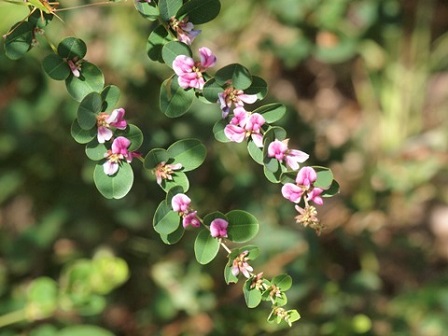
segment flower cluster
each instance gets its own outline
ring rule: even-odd
[[[264,125],[265,121],[264,117],[258,113],[247,112],[243,107],[240,106],[235,108],[233,112],[234,114],[233,118],[230,120],[229,124],[225,126],[224,132],[228,139],[235,142],[240,143],[250,136],[254,142],[257,147],[263,147],[263,137],[261,133],[261,127]]]
[[[233,262],[232,266],[231,271],[234,276],[238,276],[239,273],[242,273],[246,278],[250,278],[251,276],[253,271],[253,267],[249,265],[248,260],[250,259],[246,256],[249,254],[249,251],[244,251],[234,259]]]
[[[246,94],[245,95],[244,91],[230,86],[222,92],[218,94],[218,102],[220,106],[222,113],[222,118],[226,118],[230,112],[232,107],[243,107],[245,103],[250,104],[254,103],[257,99],[257,95],[253,94],[254,95]]]
[[[173,210],[179,213],[182,218],[182,223],[184,228],[187,228],[188,226],[199,227],[201,224],[201,222],[197,215],[197,211],[193,210],[190,206],[191,202],[191,199],[183,193],[179,193],[174,196],[171,201],[171,205]]]
[[[303,163],[309,158],[308,154],[302,151],[294,149],[288,149],[289,138],[282,141],[277,139],[270,143],[268,147],[268,156],[276,159],[280,162],[284,162],[291,170],[298,170],[300,166],[299,167],[299,163]]]
[[[104,143],[112,138],[113,134],[111,127],[115,127],[117,129],[123,130],[127,128],[127,123],[125,119],[124,120],[125,111],[123,108],[119,108],[112,111],[110,115],[104,112],[99,113],[96,118],[97,120],[97,139],[99,143]]]
[[[217,238],[226,238],[227,236],[227,231],[228,225],[229,223],[225,220],[221,218],[216,218],[218,219],[213,220],[210,225],[210,232],[212,237]]]
[[[118,170],[120,161],[125,160],[130,163],[134,157],[139,156],[138,153],[127,151],[132,141],[122,136],[120,136],[113,140],[111,147],[104,155],[107,160],[103,165],[104,173],[110,176],[115,174]]]
[[[205,83],[204,79],[203,74],[205,70],[215,65],[216,61],[216,56],[212,53],[210,49],[204,47],[199,49],[200,61],[196,62],[190,57],[183,55],[178,55],[173,62],[172,66],[174,71],[178,77],[178,82],[180,87],[184,89],[193,88],[198,89],[202,89]]]
[[[171,164],[167,164],[166,162],[162,161],[156,167],[153,171],[156,177],[156,180],[159,185],[161,185],[163,180],[173,180],[172,174],[173,174],[175,170],[179,170],[183,167],[181,163]]]
[[[298,172],[295,180],[296,184],[290,183],[286,183],[282,188],[282,193],[284,197],[294,203],[299,203],[303,195],[305,200],[306,204],[310,201],[313,201],[315,204],[322,205],[323,201],[320,195],[324,190],[320,188],[314,187],[314,183],[316,182],[317,178],[317,174],[315,170],[311,167],[302,167]]]
[[[83,61],[84,60],[77,58],[79,57],[75,57],[72,59],[64,59],[67,63],[69,67],[71,72],[72,72],[73,76],[79,78],[81,74],[80,72],[81,70],[81,65]]]

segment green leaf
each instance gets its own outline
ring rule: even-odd
[[[337,194],[339,193],[340,188],[339,183],[335,180],[333,180],[332,183],[328,189],[324,190],[324,191],[321,196],[324,197],[332,197]]]
[[[183,188],[180,186],[176,186],[168,190],[166,198],[167,204],[170,205],[173,197],[178,194],[180,193],[184,193],[185,192]]]
[[[194,250],[196,259],[199,263],[204,265],[209,263],[215,258],[218,253],[220,247],[219,240],[210,236],[210,231],[206,229],[202,229],[197,236],[194,245]]]
[[[183,192],[187,192],[189,188],[189,182],[188,178],[186,174],[180,171],[176,171],[171,175],[173,180],[163,179],[161,185],[162,189],[166,192],[176,186],[180,186],[185,191]]]
[[[206,100],[212,103],[217,103],[218,101],[218,94],[222,93],[225,90],[216,82],[215,78],[212,78],[205,83],[203,89],[203,95]]]
[[[173,62],[177,56],[182,55],[192,57],[192,53],[190,47],[184,43],[176,41],[171,41],[164,45],[162,49],[162,56],[163,60],[167,66],[172,67]]]
[[[58,290],[57,285],[55,281],[49,278],[45,277],[40,277],[33,281],[32,281],[27,290],[27,302],[29,306],[31,312],[29,317],[31,320],[36,319],[34,320],[45,318],[51,316],[57,308],[57,302]]]
[[[102,107],[101,111],[109,111],[113,110],[113,109],[118,102],[120,97],[120,90],[117,86],[113,85],[110,85],[105,87],[101,93],[101,97],[103,101]]]
[[[297,310],[289,310],[287,313],[287,318],[284,320],[291,326],[292,323],[298,321],[301,317]]]
[[[16,60],[22,57],[30,50],[32,46],[34,25],[27,22],[19,22],[12,26],[9,32],[6,37],[5,42],[5,53],[8,58],[12,60]]]
[[[250,139],[247,144],[247,148],[250,155],[255,162],[262,165],[263,163],[263,150],[255,145],[254,141]]]
[[[31,14],[28,18],[28,22],[29,22],[33,25],[39,28],[43,28],[49,24],[52,20],[54,15],[52,14],[39,11],[35,11],[31,13]]]
[[[168,245],[171,245],[177,243],[183,236],[185,232],[185,230],[182,225],[179,225],[177,229],[173,232],[169,234],[165,235],[166,234],[160,234],[160,237],[163,242]]]
[[[223,213],[216,211],[217,212],[210,213],[203,217],[203,222],[206,226],[210,226],[211,222],[215,219],[219,218],[224,219],[227,221],[227,219],[225,215]]]
[[[265,146],[277,139],[281,141],[285,139],[287,135],[287,132],[282,128],[277,126],[273,126],[268,128],[263,137]]]
[[[292,277],[287,274],[280,274],[282,275],[275,276],[270,282],[280,288],[281,291],[286,291],[291,288],[292,284]]]
[[[272,183],[278,183],[281,181],[281,177],[282,171],[280,170],[273,172],[268,169],[265,166],[263,170],[266,178]]]
[[[43,59],[42,64],[44,70],[51,79],[58,80],[65,80],[69,76],[71,72],[69,67],[67,63],[59,56],[55,54],[51,54]]]
[[[181,116],[187,112],[191,106],[195,97],[194,90],[185,90],[178,85],[177,75],[171,78],[164,81],[161,86],[160,97],[160,109],[167,117],[171,118],[175,118]]]
[[[87,49],[85,42],[80,39],[73,37],[69,37],[62,40],[59,44],[57,48],[58,54],[63,58],[71,60],[74,58],[82,59],[86,55]]]
[[[252,77],[248,69],[243,66],[239,64],[230,64],[220,69],[216,72],[215,77],[217,84],[222,86],[230,82],[233,87],[243,90],[249,88],[252,82]]]
[[[93,140],[97,135],[97,129],[95,128],[91,128],[87,130],[82,129],[79,125],[79,124],[76,118],[72,123],[71,130],[71,134],[75,141],[80,144],[86,144]]]
[[[144,160],[144,167],[151,170],[155,168],[159,163],[163,162],[167,163],[170,158],[170,157],[168,153],[165,149],[161,148],[155,148],[151,150],[150,150],[146,156]]]
[[[67,90],[72,97],[77,101],[81,101],[87,95],[92,92],[98,92],[102,91],[105,82],[103,74],[99,68],[89,62],[83,61],[82,64],[81,74],[79,78],[71,75],[65,80]]]
[[[158,19],[160,14],[158,8],[151,4],[145,1],[137,1],[139,0],[133,2],[135,7],[143,17],[151,21],[154,21]]]
[[[78,123],[81,128],[85,130],[89,130],[96,127],[97,121],[97,114],[101,111],[102,105],[102,99],[100,94],[96,92],[92,92],[87,95],[83,99],[80,104],[77,111],[77,117]]]
[[[160,233],[158,234],[168,235],[176,231],[180,224],[180,217],[177,212],[173,211],[164,199],[159,205],[155,212],[153,220],[153,226],[156,232]]]
[[[238,277],[234,276],[231,271],[232,267],[232,262],[234,258],[233,259],[229,261],[229,262],[224,269],[224,277],[226,284],[235,283],[239,282],[238,281]]]
[[[160,12],[160,16],[163,20],[167,22],[169,21],[171,17],[175,16],[177,12],[181,7],[184,1],[180,0],[159,0],[159,4],[158,2]]]
[[[125,161],[121,161],[120,166],[118,171],[115,175],[111,176],[105,174],[102,164],[96,164],[94,171],[94,182],[96,186],[99,191],[105,198],[112,199],[119,199],[124,197],[129,192],[132,187],[133,182],[134,178],[132,168],[129,163]]]
[[[128,149],[130,152],[138,150],[142,144],[144,139],[143,138],[143,134],[141,130],[135,125],[129,123],[125,130],[117,130],[116,133],[117,136],[123,136],[130,140],[132,142],[131,143]]]
[[[200,24],[208,22],[214,19],[219,13],[221,6],[219,0],[192,0],[189,1],[181,7],[176,16],[178,18],[183,18],[184,16],[188,16],[189,21],[195,24]]]
[[[217,141],[225,143],[230,142],[230,139],[225,135],[224,130],[228,123],[228,121],[224,119],[220,119],[215,123],[213,127],[213,131],[215,138]]]
[[[313,166],[312,168],[316,171],[317,176],[317,180],[314,184],[314,186],[319,188],[326,189],[330,187],[333,181],[333,176],[332,172],[329,168],[317,166]]]
[[[260,77],[256,76],[253,76],[251,86],[244,90],[246,94],[252,94],[250,95],[256,94],[258,99],[260,100],[264,99],[268,92],[267,85],[266,81]]]
[[[262,115],[267,123],[271,123],[275,122],[279,120],[285,115],[286,111],[286,107],[282,104],[276,103],[271,103],[273,104],[268,104],[260,107],[254,110],[253,113],[258,113]]]
[[[172,40],[168,32],[163,25],[159,25],[153,30],[149,36],[146,47],[147,55],[151,60],[156,61],[163,63],[162,53],[162,49],[164,45]]]
[[[167,150],[169,156],[173,158],[175,163],[182,163],[183,171],[186,172],[193,170],[197,168],[204,162],[206,155],[207,151],[205,146],[197,139],[183,139],[172,144]]]
[[[251,239],[258,233],[259,225],[257,220],[254,216],[247,212],[240,210],[233,210],[226,214],[226,216],[229,222],[228,231],[228,238],[230,241],[240,243],[245,242]]]
[[[79,325],[77,326],[70,326],[63,329],[58,332],[58,336],[87,336],[85,335],[94,336],[114,336],[112,333],[102,328],[96,326],[84,325]]]
[[[258,306],[261,303],[262,297],[261,291],[255,288],[251,288],[251,283],[252,285],[253,278],[249,278],[251,279],[247,279],[243,287],[243,292],[246,304],[248,308],[254,308]]]
[[[94,161],[98,161],[103,160],[105,156],[103,156],[107,153],[107,149],[105,145],[106,144],[99,143],[95,140],[92,141],[86,145],[85,152],[88,158]]]

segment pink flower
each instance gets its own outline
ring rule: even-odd
[[[182,164],[181,163],[173,164],[166,164],[166,162],[162,162],[158,164],[154,170],[154,174],[156,175],[156,179],[158,184],[161,185],[162,181],[165,180],[171,180],[173,179],[172,175],[176,169],[177,170],[178,170],[182,168]]]
[[[247,258],[248,252],[249,251],[244,251],[238,256],[233,260],[231,271],[234,276],[239,276],[237,275],[241,272],[246,278],[250,278],[251,276],[251,272],[253,272],[253,267],[250,266],[248,262],[249,258]]]
[[[176,32],[178,40],[185,44],[190,45],[196,37],[200,34],[201,30],[195,30],[194,27],[193,23],[189,22],[187,17],[179,21],[174,17],[173,16],[170,20],[170,25],[172,29]]]
[[[112,111],[113,112],[109,115],[103,112],[97,116],[97,129],[98,127],[97,139],[99,143],[103,143],[110,140],[112,138],[113,134],[112,130],[109,128],[114,127],[123,130],[127,128],[127,123],[124,119],[125,110],[123,108],[119,108]]]
[[[289,149],[288,146],[289,138],[282,141],[276,139],[276,140],[270,143],[268,149],[268,156],[274,158],[281,162],[285,161],[286,165],[293,170],[299,169],[299,163],[305,162],[309,157],[309,155],[302,151],[293,149]]]
[[[221,218],[217,218],[211,222],[210,227],[210,232],[212,237],[217,238],[223,238],[227,237],[227,232],[228,222],[225,220]]]
[[[243,107],[237,107],[234,111],[234,117],[230,121],[228,125],[224,128],[224,132],[228,139],[234,142],[240,143],[250,135],[257,147],[263,147],[263,142],[262,144],[263,137],[261,133],[261,128],[265,122],[265,120],[263,116],[257,113],[252,113],[245,111]]]
[[[174,196],[171,201],[171,205],[174,211],[181,213],[187,212],[190,206],[191,200],[189,197],[184,194],[180,193]]]
[[[80,73],[81,67],[82,59],[78,59],[78,57],[74,57],[73,59],[64,59],[67,63],[69,67],[71,72],[72,72],[73,76],[78,78],[80,77]]]
[[[120,161],[125,160],[130,163],[133,157],[137,156],[138,154],[128,151],[128,147],[130,146],[131,142],[130,140],[124,137],[120,136],[115,139],[112,144],[111,149],[106,152],[104,156],[108,159],[103,165],[104,172],[108,175],[114,175],[118,170]]]
[[[218,94],[218,101],[220,105],[222,112],[222,118],[226,118],[229,113],[232,106],[239,107],[244,106],[244,103],[250,104],[254,103],[257,99],[257,95],[253,95],[245,94],[242,90],[236,89],[232,87],[229,87],[222,92]]]
[[[173,69],[178,77],[178,82],[180,87],[184,89],[191,88],[202,89],[205,83],[203,76],[203,72],[210,67],[212,67],[216,62],[216,58],[210,50],[210,49],[204,47],[199,49],[200,58],[200,62],[195,62],[192,58],[184,55],[178,55],[173,62]]]
[[[174,196],[171,201],[171,205],[174,211],[178,212],[182,219],[183,228],[187,228],[188,226],[199,227],[201,223],[200,219],[197,215],[197,212],[190,208],[191,200],[187,195],[180,193]]]
[[[284,197],[294,203],[299,203],[302,197],[302,196],[306,196],[306,201],[312,201],[319,205],[323,205],[323,200],[321,196],[323,189],[314,187],[314,183],[317,179],[317,174],[315,170],[311,167],[303,167],[298,172],[295,180],[296,184],[291,183],[287,183],[283,186],[281,191],[283,196]]]

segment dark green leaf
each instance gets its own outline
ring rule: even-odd
[[[80,39],[73,37],[68,37],[63,40],[58,46],[57,50],[59,55],[63,58],[70,60],[75,59],[73,58],[82,59],[86,55],[87,49],[85,42]]]
[[[89,130],[96,127],[97,121],[97,114],[101,111],[102,105],[102,99],[100,94],[96,92],[92,92],[85,96],[85,97],[81,102],[78,108],[77,113],[78,123],[81,128],[85,130]]]
[[[256,146],[254,142],[250,139],[247,144],[247,148],[250,155],[255,162],[262,165],[263,163],[263,153],[262,149]]]
[[[82,129],[79,125],[79,124],[76,118],[72,123],[71,130],[71,134],[75,141],[81,144],[86,144],[93,140],[97,135],[97,129],[95,128],[91,128],[87,130]]]
[[[106,330],[96,326],[83,325],[79,325],[77,326],[70,326],[63,329],[58,332],[58,336],[87,336],[85,335],[94,336],[114,336],[112,333]]]
[[[215,75],[215,79],[218,85],[224,85],[230,82],[233,87],[243,90],[249,88],[252,82],[252,77],[248,69],[243,66],[239,64],[230,64],[218,70]]]
[[[81,101],[85,96],[92,92],[101,92],[104,86],[105,81],[103,74],[99,68],[88,62],[84,61],[82,62],[81,75],[79,78],[71,75],[65,80],[67,90],[72,97],[77,101]]]
[[[179,225],[177,229],[173,232],[169,234],[165,235],[166,234],[160,234],[160,237],[163,242],[168,245],[171,245],[177,243],[183,236],[185,232],[185,230],[182,225]]]
[[[58,80],[65,80],[69,76],[71,72],[69,67],[67,63],[59,56],[55,54],[51,54],[43,59],[42,64],[44,70],[51,79]]]
[[[156,61],[163,63],[162,53],[162,49],[164,45],[172,40],[168,32],[163,25],[159,25],[153,30],[149,36],[147,43],[147,55],[151,60]]]
[[[216,140],[225,143],[230,142],[230,139],[225,135],[224,130],[228,123],[228,121],[224,119],[220,119],[214,124],[213,128],[213,132]]]
[[[185,191],[183,192],[187,192],[189,188],[189,182],[188,178],[185,173],[179,171],[175,171],[171,176],[172,178],[171,180],[167,179],[163,179],[161,185],[162,189],[166,192],[176,186],[180,186]]]
[[[179,86],[177,79],[177,75],[175,77],[168,79],[163,82],[161,86],[160,97],[160,108],[167,117],[174,118],[178,117],[184,114],[188,111],[192,104],[195,97],[194,90],[185,90]]]
[[[174,158],[174,163],[181,163],[183,168],[185,172],[193,170],[197,168],[204,162],[207,152],[205,147],[199,140],[195,139],[184,139],[174,143],[169,147],[167,151],[170,157]]]
[[[143,142],[143,134],[141,130],[135,125],[131,124],[128,124],[127,128],[124,130],[117,130],[116,133],[117,136],[123,136],[130,140],[132,142],[131,143],[128,149],[129,152],[135,151],[139,149]]]
[[[161,148],[155,148],[151,150],[150,150],[146,156],[144,160],[144,167],[151,170],[155,168],[159,163],[163,162],[167,163],[170,158],[170,157],[168,153],[165,149]]]
[[[175,16],[177,12],[181,7],[184,1],[180,0],[159,0],[159,4],[158,2],[160,12],[160,16],[163,20],[167,22],[169,21],[171,17]]]
[[[256,94],[258,99],[260,100],[264,99],[268,92],[267,85],[266,81],[260,77],[256,76],[253,76],[251,86],[244,90],[246,94],[252,94],[250,95]]]
[[[162,49],[162,56],[163,60],[167,66],[172,67],[173,62],[178,55],[183,55],[187,56],[192,57],[192,53],[190,47],[184,43],[176,41],[171,41],[164,45]]]
[[[174,212],[164,199],[159,205],[155,212],[153,220],[153,226],[156,232],[160,233],[158,234],[168,235],[176,231],[180,224],[180,217],[177,212]]]
[[[13,60],[19,59],[25,55],[32,47],[33,36],[33,32],[34,26],[27,22],[20,22],[12,26],[5,39],[5,53],[7,57]]]
[[[218,101],[218,94],[222,93],[224,90],[216,81],[213,77],[205,83],[203,89],[203,95],[206,100],[212,103],[217,103]]]
[[[141,1],[137,0],[133,2],[135,7],[143,17],[151,21],[153,21],[157,20],[160,14],[158,8],[151,4],[143,0]]]
[[[221,6],[219,0],[191,0],[182,6],[175,17],[181,18],[187,16],[190,22],[194,24],[200,24],[208,22],[214,19],[219,13]]]
[[[113,85],[110,85],[105,87],[101,93],[102,101],[103,99],[102,111],[111,111],[115,107],[119,100],[120,96],[120,90],[117,86]]]
[[[240,243],[245,242],[251,239],[258,233],[259,225],[257,220],[254,216],[247,212],[239,210],[233,210],[226,214],[226,216],[229,222],[228,231],[228,238],[230,241]]]
[[[335,180],[333,180],[329,188],[323,191],[325,192],[322,193],[322,197],[331,197],[339,193],[340,188],[339,183]]]

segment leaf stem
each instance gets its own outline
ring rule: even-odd
[[[4,327],[8,325],[16,323],[22,321],[26,319],[25,309],[22,309],[0,316],[0,328]]]

